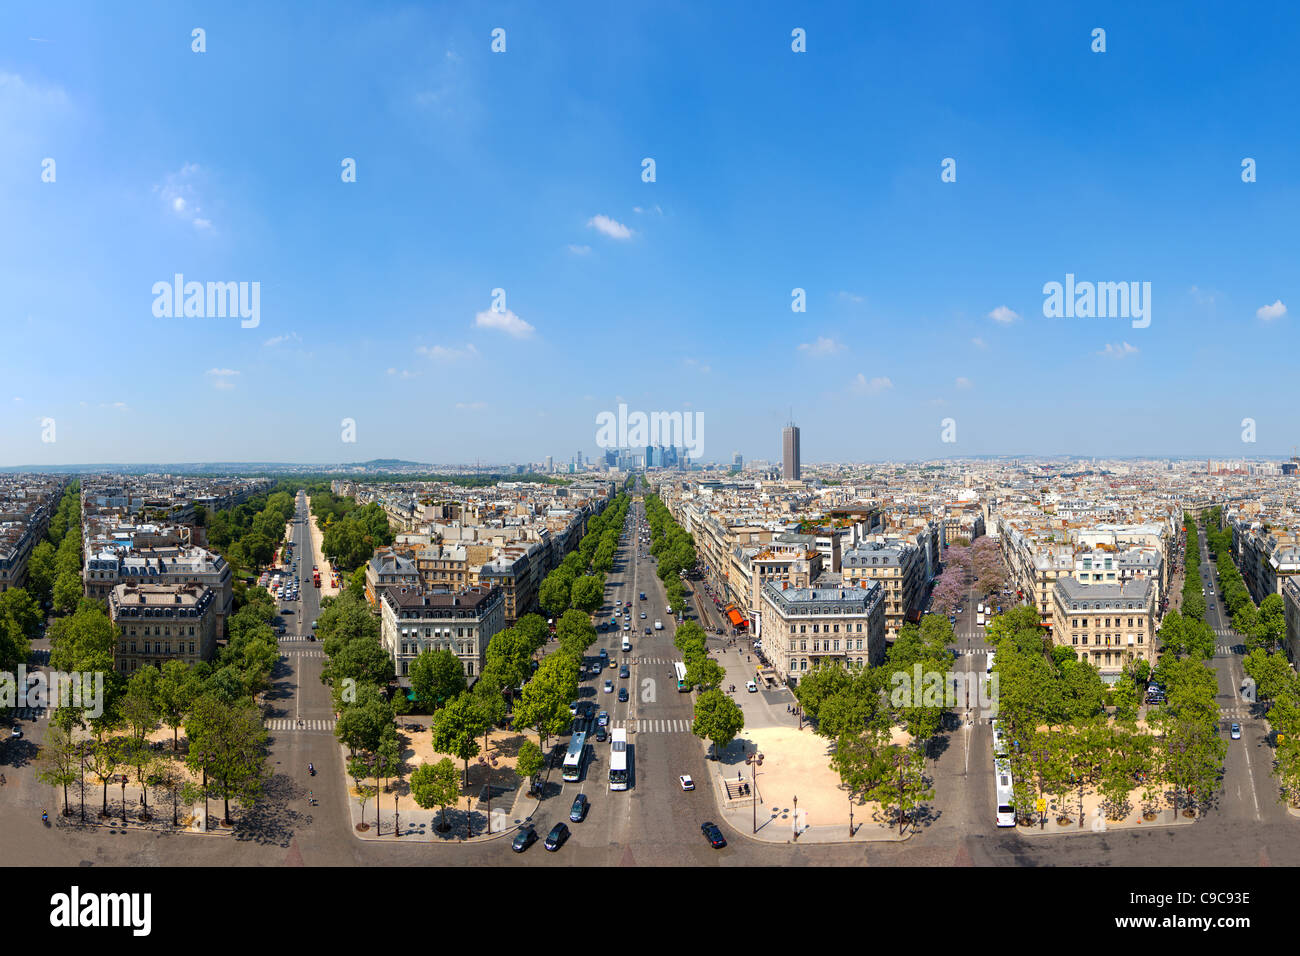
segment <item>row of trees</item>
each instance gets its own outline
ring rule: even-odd
[[[657,574],[664,586],[668,605],[684,610],[685,588],[681,579],[681,572],[695,568],[697,557],[693,537],[680,526],[656,494],[647,494],[645,498],[646,514],[651,536],[650,552],[655,557]]]
[[[1217,567],[1221,598],[1235,630],[1245,636],[1248,651],[1260,648],[1269,653],[1285,644],[1286,635],[1285,604],[1281,594],[1268,594],[1260,604],[1256,605],[1232,557],[1232,532],[1221,528],[1221,507],[1216,507],[1206,512],[1207,545]]]
[[[328,493],[312,496],[312,512],[322,532],[322,551],[335,567],[350,571],[359,568],[372,557],[377,548],[391,544],[394,539],[394,534],[389,524],[387,515],[379,504],[372,502],[359,507],[352,497],[340,498]]]
[[[1203,621],[1206,608],[1205,599],[1201,592],[1199,565],[1200,556],[1199,547],[1199,538],[1196,524],[1190,514],[1185,514],[1183,524],[1185,535],[1185,561],[1181,608],[1183,617]]]
[[[66,490],[50,523],[46,538],[35,546],[28,562],[26,589],[41,607],[51,607],[60,614],[72,613],[84,592],[82,581],[82,544],[80,506],[80,482],[73,482]]]
[[[236,506],[203,516],[207,531],[207,543],[227,560],[235,573],[255,571],[270,563],[283,539],[285,526],[295,512],[294,489],[282,486],[266,495],[256,495]]]
[[[951,614],[955,608],[961,605],[967,594],[967,588],[973,585],[979,595],[986,596],[1001,591],[1007,584],[1007,575],[997,541],[987,536],[981,536],[971,544],[964,544],[957,538],[944,550],[944,569],[937,579],[932,594],[932,606],[935,612],[946,616]]]
[[[547,575],[539,589],[539,604],[551,619],[559,619],[568,609],[573,608],[592,614],[603,605],[605,577],[614,567],[614,558],[629,505],[628,495],[620,494],[613,499],[601,513],[589,519],[585,533],[577,548],[569,553],[560,564]]]

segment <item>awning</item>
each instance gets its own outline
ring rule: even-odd
[[[728,610],[728,616],[733,626],[738,627],[745,626],[747,623],[739,612],[739,611],[734,608]]]

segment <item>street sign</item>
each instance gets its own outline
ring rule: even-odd
[[[1036,806],[1036,810],[1041,813],[1046,811],[1046,802],[1044,798],[1041,797],[1037,799]]]

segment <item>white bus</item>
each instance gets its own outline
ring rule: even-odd
[[[573,734],[569,747],[563,762],[563,771],[562,776],[564,781],[579,781],[581,777],[585,755],[586,733],[580,731]]]
[[[995,788],[997,805],[996,810],[996,827],[1015,827],[1016,821],[1014,803],[1012,775],[1010,769],[1009,762],[1002,760],[996,760],[994,773],[995,779]]]
[[[626,728],[616,728],[612,731],[611,740],[609,783],[609,790],[614,791],[628,790],[629,773]]]
[[[689,692],[690,688],[686,680],[686,666],[682,661],[674,662],[674,668],[678,692]]]
[[[995,649],[990,648],[987,655],[986,666],[986,674],[991,675],[994,667]]]
[[[1004,737],[999,721],[993,720],[991,724],[993,741],[993,753],[996,761],[1005,759],[1008,755]]]

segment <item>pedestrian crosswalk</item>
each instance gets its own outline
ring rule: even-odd
[[[268,730],[313,731],[332,731],[337,723],[335,719],[305,719],[283,718],[272,718],[265,721]]]
[[[296,649],[289,651],[282,651],[280,655],[281,659],[288,661],[290,656],[298,658],[321,658],[325,656],[323,651],[305,649],[301,650]]]
[[[690,733],[692,721],[687,719],[632,719],[623,721],[613,721],[612,726],[626,729],[633,733],[640,734],[673,733]]]
[[[1223,656],[1229,656],[1238,652],[1240,645],[1234,645],[1218,644],[1216,647],[1216,655]]]
[[[26,706],[13,709],[11,713],[14,718],[21,720],[33,720],[42,719],[47,716],[47,708],[43,707],[37,707]]]
[[[286,634],[284,635],[280,635],[279,640],[282,642],[308,642],[310,638],[306,635],[300,634]]]
[[[1252,715],[1250,706],[1234,706],[1232,707],[1220,707],[1220,715],[1225,718],[1249,719]]]
[[[680,659],[666,658],[637,658],[628,658],[627,662],[632,665],[659,664],[671,664]]]

